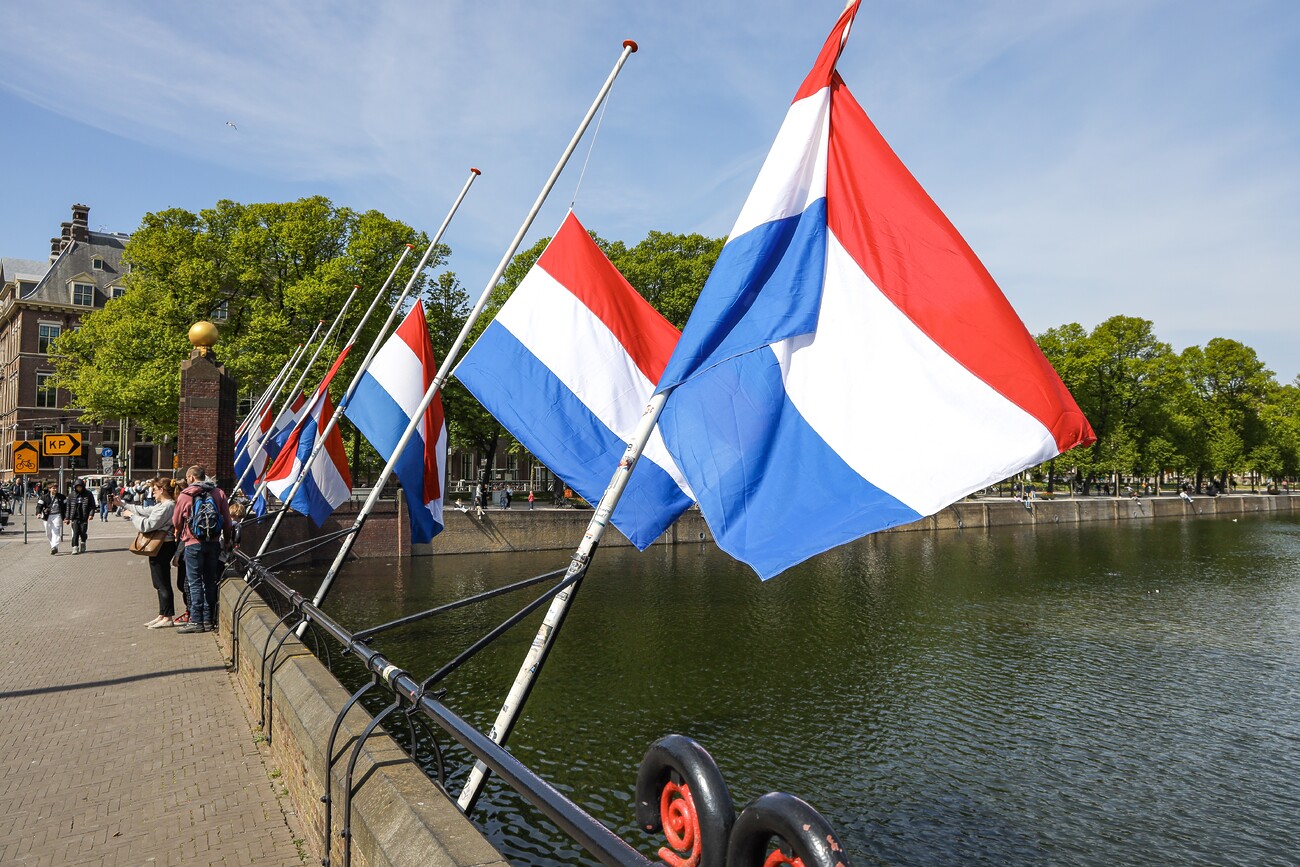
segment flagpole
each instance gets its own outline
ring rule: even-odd
[[[235,453],[236,462],[242,452],[248,452],[251,441],[245,441],[242,446],[238,445],[240,439],[249,433],[255,424],[257,424],[269,405],[275,401],[291,371],[301,357],[304,350],[305,344],[299,343],[295,349],[244,420],[236,434],[237,447]]]
[[[263,410],[269,407],[273,408],[298,363],[305,357],[307,349],[315,339],[324,325],[324,320],[319,320],[305,344],[300,344],[298,352],[293,358],[292,364],[287,368],[285,376],[280,382],[274,395],[263,405]],[[250,464],[240,476],[231,493],[240,488],[248,469],[252,467],[253,449],[250,443],[246,443],[245,448],[250,460]]]
[[[302,350],[298,355],[296,360],[279,386],[276,394],[266,406],[273,409],[283,393],[284,389],[297,366],[306,356],[308,349],[315,340],[321,329],[325,325],[324,320],[319,320],[305,344],[301,344]],[[252,466],[253,449],[248,449],[250,462],[235,484],[235,489],[239,489]],[[292,402],[293,396],[292,390],[278,413],[274,413],[272,417],[272,425]],[[318,352],[325,342],[323,339],[318,346],[316,352]],[[308,362],[307,368],[302,372],[305,377],[306,370],[310,369],[311,362]],[[299,378],[299,387],[302,382]],[[312,361],[316,360],[314,355]]]
[[[300,351],[302,344],[299,345],[285,362],[257,399],[250,410],[237,429],[235,435],[237,439],[246,431],[252,419],[256,417],[257,411],[263,408],[266,401],[276,386],[284,376],[289,367]]]
[[[564,581],[572,581],[572,585],[557,594],[552,601],[488,735],[496,743],[504,745],[515,725],[540,671],[553,645],[578,589],[637,462],[640,458],[664,407],[669,390],[652,396],[624,454],[597,506],[567,570]],[[482,761],[476,761],[458,797],[458,807],[467,814],[473,809],[490,772]]]
[[[307,477],[310,470],[324,448],[327,437],[334,429],[373,359],[380,349],[388,330],[438,245],[445,231],[464,199],[473,182],[482,172],[472,167],[468,178],[397,300],[392,306],[387,318],[374,338],[367,354],[356,371],[343,397],[335,408],[324,428],[318,432],[312,449],[283,502],[288,508]],[[253,559],[257,560],[266,553],[288,509],[279,511]],[[361,328],[388,286],[387,282],[358,325],[350,341],[349,346],[360,336]],[[412,249],[408,244],[402,258]]]
[[[637,43],[626,39],[618,59],[539,194],[468,317],[460,333],[446,355],[438,372],[428,388],[380,475],[379,479],[358,514],[350,533],[344,536],[342,544],[313,599],[313,605],[321,606],[341,565],[350,551],[365,520],[374,507],[384,486],[407,445],[423,422],[425,413],[444,382],[462,346],[549,194],[629,56],[637,50]],[[299,629],[305,629],[305,623]]]
[[[302,385],[315,363],[320,353],[329,342],[336,328],[341,322],[348,308],[358,292],[360,287],[354,284],[353,288],[312,357],[302,372],[281,410],[281,414],[291,406],[295,395],[299,394]],[[251,500],[256,501],[258,497],[264,495],[267,483],[265,479],[255,489],[255,493]]]

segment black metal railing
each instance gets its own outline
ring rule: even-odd
[[[646,865],[661,862],[648,858],[443,703],[443,692],[433,689],[449,673],[573,582],[562,569],[356,632],[349,631],[265,567],[236,548],[230,567],[239,569],[246,583],[232,609],[232,666],[239,667],[239,624],[256,592],[279,614],[260,651],[260,723],[269,742],[272,737],[275,670],[280,653],[293,634],[310,635],[319,658],[334,641],[365,668],[369,681],[354,692],[336,718],[326,745],[322,864],[329,866],[334,821],[332,771],[344,754],[335,755],[335,743],[345,715],[375,689],[390,696],[389,704],[373,716],[351,749],[344,774],[341,836],[345,867],[350,867],[353,775],[365,743],[383,721],[397,713],[405,717],[412,759],[416,761],[415,721],[446,734],[597,860],[606,865]],[[810,805],[790,795],[774,793],[757,798],[737,814],[717,766],[703,747],[682,735],[669,735],[649,747],[636,781],[636,821],[646,832],[664,834],[666,845],[657,852],[658,858],[676,867],[756,867],[793,864],[805,867],[846,867],[849,863],[832,828]],[[548,582],[556,583],[428,678],[420,681],[369,644],[379,633],[479,601]],[[432,737],[435,769],[430,775],[441,788],[446,782],[443,752]]]

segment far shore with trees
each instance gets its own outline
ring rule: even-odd
[[[287,203],[243,205],[225,200],[196,214],[176,208],[146,215],[126,246],[126,294],[83,318],[80,329],[62,334],[54,348],[57,377],[87,421],[130,416],[151,436],[176,435],[179,366],[191,350],[185,334],[195,320],[218,318],[221,334],[218,355],[239,382],[241,398],[257,395],[319,319],[331,320],[355,283],[363,288],[340,329],[344,340],[408,243],[416,248],[388,291],[391,305],[428,242],[426,235],[374,211],[358,213],[318,196]],[[1047,329],[1036,339],[1095,429],[1097,442],[1054,459],[1029,473],[1050,490],[1064,477],[1081,493],[1128,478],[1166,485],[1174,478],[1228,490],[1237,476],[1258,483],[1300,475],[1300,377],[1282,384],[1249,346],[1225,337],[1178,351],[1158,338],[1149,320],[1116,314],[1090,330],[1075,322]],[[654,231],[633,246],[592,236],[637,291],[678,328],[683,326],[726,239]],[[471,301],[454,272],[440,269],[452,252],[442,245],[417,283],[415,296],[424,303],[436,352],[441,359],[468,316]],[[443,390],[452,446],[494,455],[500,442],[521,448],[453,378]],[[543,239],[514,258],[474,331],[475,337],[518,285],[550,239]],[[347,422],[343,429],[356,479],[366,477],[378,463],[373,451]],[[332,387],[341,396],[364,352],[355,352]],[[360,340],[367,347],[388,310],[382,304]],[[333,357],[327,350],[308,378],[314,386]]]

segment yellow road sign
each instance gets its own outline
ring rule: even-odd
[[[15,474],[34,474],[38,472],[39,459],[40,455],[39,442],[32,440],[16,440],[13,444],[13,470]]]
[[[59,433],[57,434],[44,434],[42,442],[42,452],[46,457],[77,456],[82,455],[82,435],[78,433]]]

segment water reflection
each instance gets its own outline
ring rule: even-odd
[[[876,536],[827,554],[766,584],[710,546],[601,551],[511,743],[511,750],[648,854],[655,849],[632,825],[631,791],[642,752],[658,736],[677,731],[699,739],[717,759],[738,803],[777,788],[808,799],[832,821],[857,864],[1041,864],[1291,863],[1300,814],[1300,639],[1300,523],[1286,518],[1129,525],[1087,525]],[[452,556],[403,564],[351,564],[326,607],[356,629],[564,565],[564,554]],[[419,676],[427,675],[525,603],[513,595],[382,636],[376,646]],[[582,855],[512,793],[496,786],[483,801],[483,824],[518,864],[584,864]],[[533,634],[539,614],[446,681],[448,704],[486,730]]]

